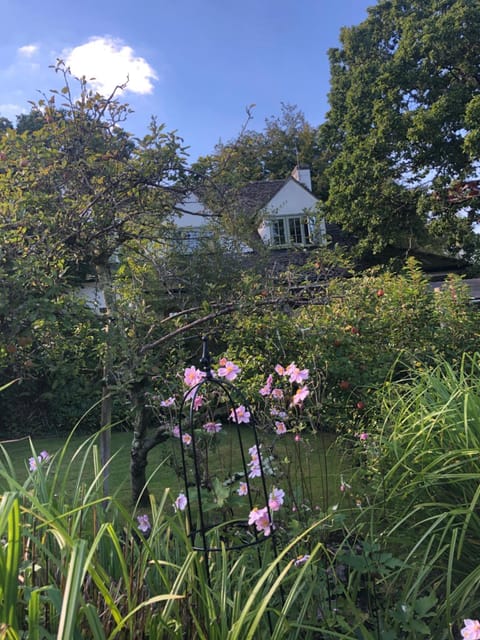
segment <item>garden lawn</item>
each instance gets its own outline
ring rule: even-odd
[[[324,511],[339,499],[340,474],[340,456],[336,450],[332,434],[313,434],[296,441],[291,433],[277,440],[274,452],[280,473],[275,478],[277,483],[294,492],[299,505],[307,502]],[[29,474],[29,459],[43,451],[54,457],[54,464],[60,464],[65,469],[63,491],[72,495],[79,491],[79,477],[83,486],[88,487],[97,476],[100,483],[100,463],[94,464],[98,456],[98,440],[93,436],[73,436],[66,442],[65,437],[39,437],[8,440],[0,440],[0,468],[5,465],[21,485]],[[174,470],[180,468],[180,451],[177,440],[173,438],[154,449],[149,453],[147,474],[149,491],[156,496],[162,495],[165,488],[171,488],[174,495],[183,490],[183,481]],[[131,504],[130,476],[130,450],[132,434],[124,431],[113,431],[111,443],[111,462],[109,469],[108,493],[115,496],[126,506]],[[234,434],[230,438],[227,432],[213,453],[214,457],[223,461],[234,456],[230,463],[234,467],[241,468],[239,450],[235,445]],[[85,465],[83,453],[87,447],[91,447],[91,464]],[[6,481],[0,472],[0,494],[7,489]]]

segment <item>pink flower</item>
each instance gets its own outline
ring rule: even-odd
[[[287,429],[285,423],[281,421],[276,421],[275,424],[275,431],[277,435],[282,435],[286,433],[287,431]]]
[[[194,399],[193,405],[193,409],[196,411],[198,411],[201,406],[202,406],[204,401],[204,397],[201,395],[196,395]]]
[[[192,437],[190,434],[186,433],[185,432],[182,436],[182,442],[187,446],[189,446],[190,445],[192,441]]]
[[[464,640],[480,640],[480,623],[478,620],[466,619],[464,621],[464,626],[461,630],[461,635]]]
[[[203,425],[203,429],[208,433],[217,433],[221,431],[222,427],[221,423],[209,422],[208,422]]]
[[[294,438],[295,442],[300,442],[302,438],[301,439],[301,435],[297,433]]]
[[[292,405],[297,405],[302,404],[305,399],[309,394],[309,390],[307,386],[303,386],[297,390],[292,400]]]
[[[271,532],[273,526],[270,520],[268,513],[268,508],[264,507],[263,509],[254,508],[249,515],[248,524],[250,525],[254,524],[258,532],[264,531],[263,532],[265,536],[269,536]]]
[[[160,406],[165,407],[169,407],[175,404],[175,399],[174,397],[170,397],[160,402]]]
[[[182,493],[180,493],[176,499],[174,505],[175,511],[179,511],[177,510],[183,511],[186,507],[188,502],[186,496]]]
[[[28,461],[29,463],[29,467],[30,471],[34,471],[38,469],[38,465],[44,462],[48,462],[50,459],[50,455],[47,451],[43,450],[44,451],[41,451],[37,458],[33,457],[30,457]]]
[[[260,465],[259,452],[257,447],[258,446],[254,445],[248,449],[249,453],[251,457],[251,461],[247,464],[250,468],[249,474],[249,478],[261,477],[261,470]]]
[[[286,375],[286,371],[284,367],[282,365],[278,364],[274,367],[275,372],[279,375],[282,376]]]
[[[191,401],[193,397],[193,408],[196,412],[202,406],[204,401],[204,397],[200,394],[197,394],[195,389],[192,388],[187,392],[184,395],[184,402]]]
[[[204,377],[207,375],[202,371],[193,366],[185,369],[184,374],[184,382],[186,386],[191,387],[201,382]]]
[[[263,387],[259,390],[260,395],[264,396],[268,396],[271,392],[271,388],[273,380],[273,376],[269,375],[266,382],[265,386]]]
[[[261,471],[260,464],[258,460],[253,460],[247,465],[251,468],[250,469],[248,476],[250,478],[261,477]]]
[[[239,423],[250,423],[250,412],[246,410],[246,408],[242,405],[241,405],[235,409],[232,409],[229,418]]]
[[[298,556],[294,562],[294,564],[297,568],[298,567],[304,564],[310,559],[310,555],[306,554],[304,555]]]
[[[143,533],[147,533],[151,530],[151,526],[148,515],[144,514],[142,515],[137,516],[138,525],[138,529]]]
[[[172,427],[172,435],[175,437],[180,438],[180,430],[179,425],[176,425]]]
[[[283,504],[284,500],[285,493],[282,489],[278,489],[274,487],[271,492],[269,498],[268,504],[271,511],[278,511]]]
[[[241,370],[237,365],[230,361],[225,361],[225,358],[220,361],[223,365],[218,370],[218,375],[224,378],[229,381],[233,381],[237,377]]]
[[[239,483],[239,487],[237,490],[237,494],[240,496],[244,496],[248,495],[248,486],[247,482],[241,482]]]
[[[283,399],[284,395],[283,390],[278,388],[276,388],[272,390],[271,394],[273,398],[278,400]]]
[[[363,432],[358,435],[360,441],[366,441],[368,439],[369,435],[367,432]]]
[[[259,454],[258,448],[257,445],[254,445],[248,449],[248,452],[252,459],[258,460]]]
[[[285,370],[285,374],[289,376],[289,381],[292,383],[301,383],[308,379],[309,375],[309,370],[307,369],[301,370],[297,367],[295,363],[291,363]]]

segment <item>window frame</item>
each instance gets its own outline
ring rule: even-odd
[[[293,246],[311,246],[315,244],[315,218],[306,214],[294,214],[285,216],[278,216],[270,218],[270,245],[277,248]],[[294,227],[298,224],[298,228]]]

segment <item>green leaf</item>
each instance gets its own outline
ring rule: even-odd
[[[212,483],[213,487],[213,491],[215,495],[216,501],[219,507],[222,507],[228,498],[230,494],[230,489],[223,484],[216,476]]]

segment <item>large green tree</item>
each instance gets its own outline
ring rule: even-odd
[[[399,244],[405,247],[432,244],[452,252],[471,249],[476,245],[471,231],[479,218],[480,200],[472,189],[460,190],[462,196],[458,198],[459,186],[476,177],[480,152],[478,119],[480,99],[480,0],[381,0],[369,9],[367,19],[357,26],[342,29],[340,36],[341,46],[329,51],[331,70],[330,110],[322,130],[322,138],[332,154],[332,161],[328,170],[329,194],[326,209],[329,218],[358,236],[361,248],[378,251],[391,244]]]

